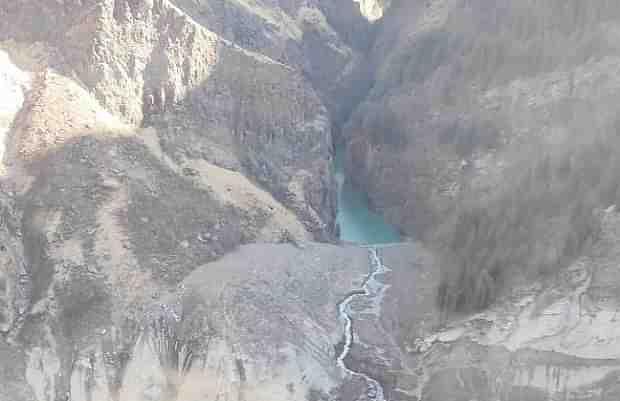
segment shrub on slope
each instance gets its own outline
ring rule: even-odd
[[[587,144],[540,155],[525,165],[521,165],[506,177],[505,183],[492,198],[482,201],[474,199],[465,199],[436,235],[442,257],[442,279],[438,294],[438,301],[445,312],[468,312],[481,309],[489,305],[504,287],[518,279],[532,280],[565,266],[588,249],[597,238],[601,226],[596,212],[616,203],[620,195],[620,136],[606,135]]]

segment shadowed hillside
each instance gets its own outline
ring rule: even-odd
[[[504,170],[518,161],[514,154],[524,154],[541,146],[582,141],[584,136],[598,135],[615,122],[620,92],[618,82],[620,62],[620,4],[604,0],[597,0],[585,3],[577,0],[547,2],[502,0],[490,3],[483,0],[433,0],[429,1],[395,1],[383,20],[370,59],[377,65],[372,90],[355,112],[343,130],[348,146],[347,169],[357,185],[368,192],[374,207],[409,234],[421,238],[444,220],[445,212],[468,192],[473,199],[492,191],[505,179]]]
[[[554,273],[567,266],[576,258],[588,252],[600,233],[600,220],[603,210],[616,205],[620,199],[620,138],[616,132],[581,145],[567,145],[568,149],[547,149],[539,156],[529,155],[527,165],[507,172],[505,182],[492,198],[481,201],[477,199],[465,199],[456,209],[453,216],[444,223],[436,238],[441,245],[443,281],[438,295],[441,306],[448,311],[464,311],[477,310],[488,306],[505,287],[516,280],[534,280],[541,275]]]

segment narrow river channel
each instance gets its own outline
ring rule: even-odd
[[[370,257],[371,271],[361,288],[354,290],[343,300],[338,305],[339,319],[344,322],[344,342],[342,351],[337,357],[337,365],[348,375],[361,377],[366,381],[367,387],[367,395],[369,399],[377,401],[386,401],[383,387],[379,381],[368,375],[351,369],[345,362],[345,358],[349,355],[355,340],[354,323],[351,313],[351,304],[356,298],[363,297],[367,298],[372,306],[380,308],[380,302],[386,287],[377,277],[386,273],[389,269],[384,266],[375,248],[369,248]]]
[[[395,243],[400,241],[400,235],[398,230],[394,227],[386,223],[382,217],[370,210],[369,206],[368,197],[362,192],[356,189],[346,177],[345,168],[345,145],[338,145],[336,149],[335,161],[334,165],[336,178],[338,185],[338,209],[336,221],[339,226],[340,232],[340,238],[343,242],[360,244],[361,245],[375,245],[389,243]]]
[[[338,211],[336,220],[340,231],[340,240],[346,243],[352,243],[369,247],[371,270],[368,277],[360,288],[354,290],[338,304],[339,319],[344,323],[344,340],[343,349],[337,357],[337,363],[346,374],[363,378],[367,384],[367,395],[369,399],[377,401],[386,401],[383,387],[379,381],[361,372],[356,371],[348,366],[345,361],[349,355],[355,342],[355,323],[352,316],[351,303],[357,298],[363,297],[369,299],[373,304],[380,301],[386,288],[379,276],[383,275],[388,269],[384,266],[375,247],[381,244],[401,242],[400,234],[396,228],[386,223],[382,217],[370,210],[368,198],[364,193],[358,190],[347,180],[345,166],[345,148],[342,144],[336,148],[334,168],[338,187]]]

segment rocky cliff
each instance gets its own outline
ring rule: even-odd
[[[569,143],[575,143],[615,127],[618,90],[616,75],[618,51],[616,44],[620,9],[607,1],[523,3],[508,0],[499,2],[438,0],[394,2],[382,24],[371,58],[378,64],[371,93],[355,112],[344,131],[349,144],[349,169],[357,184],[367,190],[375,206],[410,234],[423,234],[436,225],[455,199],[471,190],[480,198],[499,185],[507,168],[520,163],[524,157]]]
[[[616,399],[618,359],[607,345],[615,343],[615,279],[608,274],[617,252],[615,207],[618,198],[615,162],[617,129],[616,38],[619,7],[608,2],[495,2],[461,1],[392,2],[372,48],[375,82],[368,96],[356,110],[342,132],[348,147],[348,170],[354,181],[367,192],[374,207],[409,234],[429,239],[440,255],[436,268],[442,271],[442,278],[432,272],[409,279],[426,289],[436,280],[442,283],[417,298],[410,289],[394,295],[405,278],[395,278],[383,306],[399,305],[385,315],[387,327],[369,327],[360,363],[381,354],[379,367],[367,366],[375,377],[383,378],[389,399],[460,400],[481,399],[500,400]],[[384,341],[389,335],[412,336],[409,340]],[[413,326],[404,330],[393,323],[401,320]],[[434,293],[440,309],[427,302]],[[422,334],[429,326],[445,327]],[[406,318],[408,310],[420,311]]]
[[[50,70],[81,85],[104,109],[130,126],[151,127],[164,154],[183,169],[188,162],[203,161],[243,174],[260,185],[295,213],[316,238],[328,238],[332,229],[334,208],[333,181],[328,167],[331,147],[331,121],[327,110],[301,69],[274,60],[262,53],[253,52],[219,35],[184,10],[183,5],[167,1],[113,2],[91,1],[72,4],[27,2],[3,5],[0,38],[13,62],[34,73]]]
[[[143,329],[147,310],[153,302],[174,291],[198,266],[219,258],[246,242],[300,242],[332,239],[335,206],[335,187],[330,166],[332,142],[328,96],[319,93],[300,65],[276,59],[269,46],[287,42],[274,39],[270,45],[252,46],[220,30],[215,22],[201,19],[187,3],[165,1],[21,1],[0,4],[0,99],[2,238],[0,280],[0,328],[2,335],[2,400],[135,399],[120,390],[125,370]],[[339,48],[333,69],[344,68],[352,56]],[[307,12],[317,24],[326,21],[318,8],[308,8]],[[268,5],[250,9],[263,18]],[[263,19],[248,24],[263,30]],[[245,5],[230,1],[234,9]],[[281,29],[287,21],[276,20]]]

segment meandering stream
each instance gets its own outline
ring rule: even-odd
[[[386,401],[383,388],[379,381],[363,373],[355,371],[350,368],[346,365],[345,360],[349,354],[353,346],[355,337],[354,330],[354,323],[352,318],[350,305],[357,297],[366,297],[370,299],[373,306],[379,310],[382,297],[386,287],[381,281],[377,280],[377,276],[384,274],[388,270],[383,264],[375,248],[369,248],[370,257],[372,270],[368,277],[361,288],[353,291],[343,300],[338,304],[339,317],[344,323],[344,344],[341,352],[337,358],[337,364],[348,375],[362,377],[368,385],[367,394],[369,398],[378,401]]]
[[[367,394],[370,399],[378,401],[385,401],[384,389],[379,381],[365,374],[352,369],[344,362],[350,353],[355,340],[354,323],[351,313],[351,304],[356,298],[365,297],[370,301],[374,313],[378,316],[380,312],[381,303],[386,286],[376,278],[389,270],[383,264],[374,245],[399,242],[400,238],[399,231],[394,227],[386,223],[383,217],[371,211],[369,207],[368,197],[352,185],[346,177],[345,168],[345,148],[343,144],[336,148],[336,154],[334,166],[336,178],[338,185],[338,206],[337,221],[340,232],[340,239],[344,242],[362,245],[369,245],[371,271],[361,288],[354,290],[338,304],[339,319],[344,323],[344,344],[341,352],[337,357],[337,364],[347,375],[360,377],[364,379],[368,385]]]

